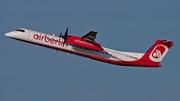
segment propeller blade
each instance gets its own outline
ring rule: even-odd
[[[68,35],[68,26],[65,33],[65,37],[69,36]]]
[[[64,46],[67,41],[67,37],[62,38],[64,39],[63,46]]]
[[[62,31],[59,36],[61,39],[62,35]]]

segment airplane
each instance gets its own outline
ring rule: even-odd
[[[115,65],[124,66],[145,67],[161,67],[161,62],[169,50],[174,45],[173,41],[156,39],[154,44],[147,52],[143,53],[131,52],[119,51],[103,47],[97,42],[95,41],[97,33],[96,31],[91,31],[85,35],[81,37],[70,35],[68,35],[68,27],[66,30],[64,35],[63,36],[61,32],[59,36],[58,36],[46,34],[41,32],[31,30],[24,28],[19,28],[19,29],[6,33],[5,36],[14,39],[24,42],[37,45],[38,46],[40,46],[56,50],[57,51],[61,51],[66,52],[69,54],[73,54],[84,57],[103,62]]]

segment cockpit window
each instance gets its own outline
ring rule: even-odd
[[[24,32],[26,31],[22,29],[17,29],[16,31]]]

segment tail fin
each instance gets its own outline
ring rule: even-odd
[[[168,40],[160,40],[158,39],[154,41],[156,42],[144,55],[144,56],[140,59],[145,60],[149,62],[156,63],[160,63],[163,59],[164,57],[167,53],[171,47],[172,46],[174,46],[174,43],[172,41]]]

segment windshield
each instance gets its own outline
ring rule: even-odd
[[[22,29],[17,29],[16,31],[24,32],[26,31]]]

